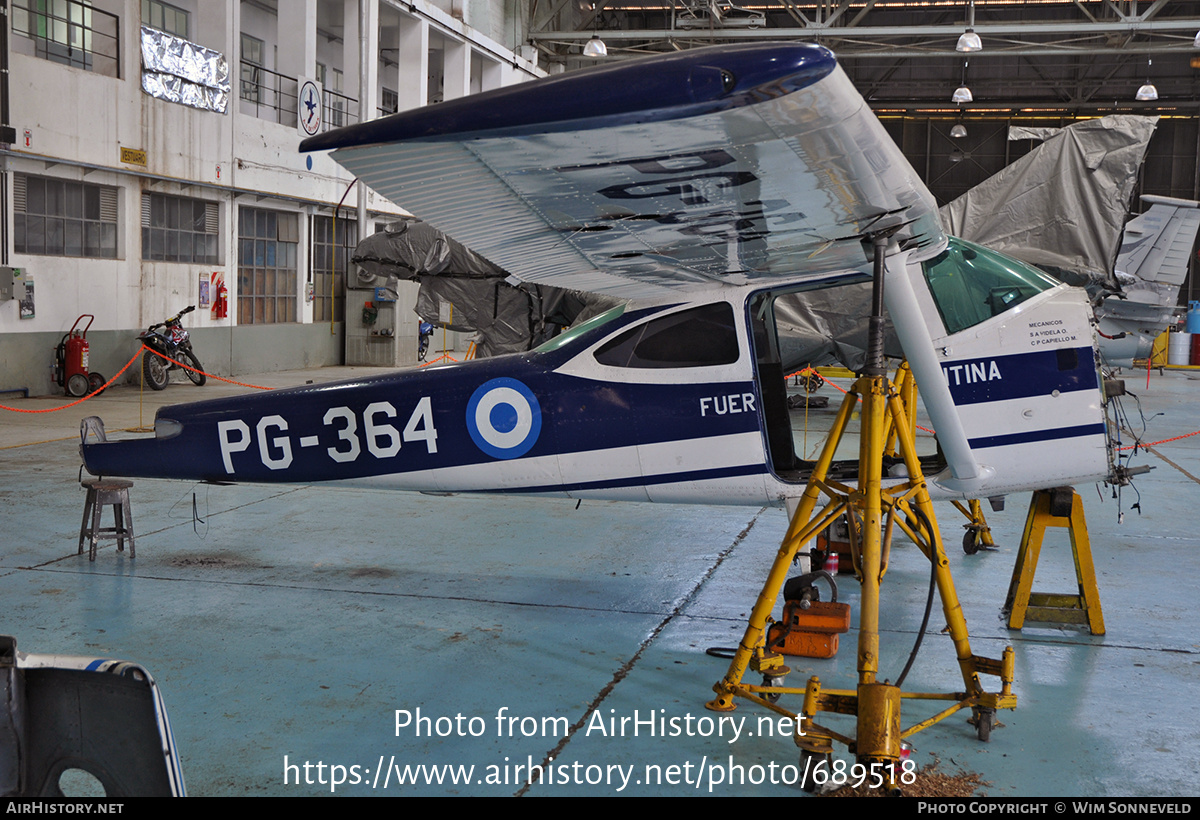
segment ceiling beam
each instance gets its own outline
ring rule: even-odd
[[[604,30],[603,37],[607,41],[703,40],[801,39],[828,38],[875,41],[899,38],[957,38],[962,32],[962,25],[944,25],[831,27],[815,23],[805,28],[764,28],[754,29],[720,28],[716,31],[688,29],[665,30]],[[1046,36],[1108,36],[1116,34],[1195,34],[1200,28],[1200,18],[1174,18],[1147,20],[1128,18],[1105,22],[976,23],[975,30],[985,41],[985,49],[974,56],[985,55],[987,38]],[[585,41],[593,36],[593,30],[554,31],[530,32],[533,39],[565,41]]]

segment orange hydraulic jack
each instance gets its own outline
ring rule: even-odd
[[[767,633],[767,649],[786,655],[827,659],[835,656],[839,647],[839,634],[848,632],[850,625],[850,608],[848,604],[837,602],[836,583],[828,572],[818,571],[789,580],[784,590],[785,602],[782,620],[770,626]],[[820,601],[813,582],[819,577],[825,577],[833,589],[831,601]]]

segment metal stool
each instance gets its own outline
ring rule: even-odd
[[[118,551],[123,551],[125,539],[129,541],[131,559],[135,557],[135,549],[131,510],[128,491],[133,485],[132,481],[110,478],[87,478],[80,482],[87,492],[79,537],[78,554],[82,554],[85,538],[90,541],[89,560],[95,561],[97,551],[97,539],[102,538],[113,538],[117,540]],[[110,504],[114,509],[115,527],[100,528],[101,510]]]

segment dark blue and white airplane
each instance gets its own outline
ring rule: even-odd
[[[701,49],[569,74],[448,102],[321,134],[302,143],[304,151],[336,149],[335,158],[372,188],[524,280],[634,299],[580,325],[531,352],[372,378],[166,407],[158,411],[153,438],[106,442],[89,436],[82,449],[87,468],[95,474],[244,482],[332,482],[442,492],[502,492],[650,501],[785,505],[803,493],[807,464],[796,453],[775,321],[777,299],[870,280],[873,235],[889,235],[885,263],[887,309],[939,437],[940,461],[927,472],[933,497],[973,498],[1109,478],[1112,468],[1091,319],[1086,295],[1000,254],[942,235],[933,198],[827,50],[810,44],[776,43]]]

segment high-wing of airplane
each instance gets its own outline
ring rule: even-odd
[[[301,150],[337,149],[336,159],[378,191],[522,279],[637,299],[578,326],[529,353],[366,379],[167,407],[158,412],[154,438],[83,443],[84,462],[93,474],[263,482],[338,481],[413,490],[540,493],[578,497],[712,503],[781,504],[801,493],[809,465],[795,447],[775,329],[774,305],[781,296],[870,280],[873,237],[886,237],[886,304],[938,435],[940,451],[927,470],[935,497],[977,497],[1106,478],[1111,465],[1088,305],[1083,295],[1023,264],[941,233],[933,199],[826,49],[790,42],[704,49],[565,75],[409,111],[309,138]]]

